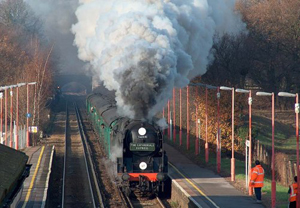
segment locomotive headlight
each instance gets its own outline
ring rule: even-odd
[[[165,177],[166,176],[162,173],[158,173],[156,177],[158,181],[163,181]]]
[[[147,168],[147,164],[145,162],[141,162],[139,165],[139,166],[141,170],[145,170]]]
[[[142,127],[138,129],[138,134],[142,136],[144,136],[146,133],[146,129]]]
[[[124,173],[122,176],[122,180],[125,181],[129,180],[130,176],[128,173]]]

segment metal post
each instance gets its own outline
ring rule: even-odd
[[[248,180],[248,184],[251,178],[251,173],[250,169],[251,171],[252,157],[252,131],[251,127],[252,117],[251,113],[253,112],[251,112],[252,108],[251,110],[252,102],[252,93],[250,89],[249,94],[248,102],[249,106],[249,150],[248,167],[248,176],[249,174]],[[254,195],[253,194],[253,188],[249,186],[249,187],[248,191],[250,196]]]
[[[198,151],[200,155],[200,150],[201,150],[200,146],[201,136],[201,122],[199,118],[198,121]]]
[[[274,141],[274,116],[275,112],[274,101],[274,93],[272,93],[272,182],[271,187],[272,195],[271,193],[272,208],[275,208],[276,204],[276,189],[275,172],[275,158]]]
[[[1,136],[0,134],[1,138],[1,145],[3,141],[3,92],[0,92],[1,106],[1,125],[0,123],[1,127],[0,126],[1,130]]]
[[[246,182],[245,187],[248,188],[248,183],[249,185],[248,180],[248,152],[247,141],[245,141],[245,151],[246,149],[245,163],[245,165],[246,163],[245,168]]]
[[[170,139],[170,100],[168,100],[167,109],[168,107],[168,139]]]
[[[27,147],[31,146],[30,145],[29,136],[29,84],[27,84],[27,107],[26,122],[26,128],[27,126],[26,131],[26,139]]]
[[[199,152],[200,146],[200,142],[199,144],[200,140],[199,137],[199,133],[198,131],[200,127],[198,125],[198,106],[196,101],[195,104],[195,133],[196,137],[195,142],[195,155],[199,155],[200,151]],[[196,87],[195,94],[196,92],[195,98],[196,98],[197,98],[198,94],[198,86],[194,86]],[[194,99],[196,100],[197,100],[197,99]]]
[[[198,120],[197,118],[198,110],[196,105],[195,114],[195,133],[196,137],[195,142],[195,155],[198,155],[199,153],[198,148],[199,150],[199,144],[198,133],[198,129],[197,120]]]
[[[234,149],[234,88],[232,88],[232,151],[231,166],[231,181],[235,181],[235,164]]]
[[[198,107],[196,101],[195,103],[198,93],[198,89],[196,85],[195,88],[196,86],[195,95],[195,100],[194,98],[195,106],[195,130],[196,140],[198,137],[198,127],[197,123],[198,113]]]
[[[176,140],[176,112],[175,97],[175,88],[173,88],[173,142],[177,141]]]
[[[17,87],[17,91],[16,100],[17,104],[16,109],[16,135],[15,139],[16,137],[16,143],[15,141],[16,146],[15,147],[17,151],[19,148],[19,87]]]
[[[296,148],[297,154],[296,152],[297,158],[297,175],[298,179],[297,182],[298,186],[297,190],[298,192],[296,193],[300,193],[300,188],[299,171],[299,116],[298,118],[299,110],[299,97],[297,92],[296,95],[296,102],[295,106],[296,122],[296,136],[297,150]],[[295,195],[297,196],[297,208],[300,208],[300,194]]]
[[[220,106],[220,89],[218,86],[217,91],[217,172],[220,173],[221,167],[221,162],[220,145],[220,141],[219,120],[220,112],[219,114]]]
[[[33,106],[33,116],[32,114],[33,120],[32,125],[35,126],[36,118],[35,120],[36,116],[36,110],[37,112],[36,108],[37,96],[36,98],[37,94],[37,86],[35,81],[34,83],[32,83],[34,86],[34,92],[33,101],[34,99]],[[36,141],[35,135],[37,134],[33,134],[33,140],[34,144],[33,142],[34,146],[35,146],[37,142]]]
[[[172,117],[171,119],[172,115],[170,118],[169,124],[170,132],[170,140],[172,140],[172,135],[173,137],[172,132]]]
[[[297,183],[298,187],[297,189],[298,193],[300,193],[300,188],[299,171],[299,119],[298,115],[300,110],[299,101],[299,97],[297,92],[296,94],[284,92],[280,92],[279,91],[278,96],[289,97],[296,97],[295,109],[296,125],[296,150],[297,168],[297,176],[298,178]],[[298,194],[296,196],[296,205],[297,203],[296,207],[299,208],[300,208],[300,194]]]
[[[8,100],[7,96],[7,92],[8,92],[6,87],[5,92],[5,145],[8,145],[7,140],[7,109],[8,107],[7,98]]]
[[[164,119],[165,117],[165,108],[163,108],[163,112],[162,113]],[[163,129],[163,137],[165,134],[165,129]]]
[[[205,140],[206,138],[205,147],[205,154],[206,162],[207,164],[209,160],[209,156],[208,141],[208,90],[206,86],[205,91],[205,98],[206,96],[205,100],[206,98],[205,104],[206,108],[205,106],[205,138],[206,136]]]
[[[187,150],[189,150],[189,145],[190,147],[189,141],[190,143],[189,138],[189,86],[187,86]]]
[[[198,111],[197,106],[195,109],[195,135],[197,139],[198,137],[198,127],[197,123],[198,115],[197,117]]]
[[[182,144],[182,90],[180,87],[180,136],[179,134],[180,140],[180,147]]]
[[[13,91],[11,87],[10,90],[10,102],[11,100],[10,105],[10,146],[12,149],[13,145]]]

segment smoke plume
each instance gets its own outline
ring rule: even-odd
[[[238,15],[234,11],[235,0],[109,0],[81,0],[76,12],[78,22],[72,26],[72,31],[75,35],[75,44],[78,48],[78,55],[80,59],[91,64],[93,73],[110,90],[116,90],[116,99],[120,114],[131,118],[150,119],[161,110],[171,96],[173,87],[183,87],[187,85],[192,77],[205,73],[207,65],[211,57],[210,50],[213,44],[213,38],[216,33],[222,34],[226,33],[237,34],[245,28]]]

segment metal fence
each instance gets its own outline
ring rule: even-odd
[[[13,126],[13,133],[11,136],[10,131],[7,131],[7,135],[6,140],[5,142],[5,131],[1,132],[3,133],[0,132],[1,137],[0,139],[0,143],[2,144],[13,148],[16,149],[17,139],[18,138],[18,149],[22,149],[26,148],[26,125],[20,125],[19,127],[18,136],[17,138],[17,132],[15,123]],[[9,130],[10,129],[10,125],[7,125],[7,129]],[[4,125],[2,129],[6,129],[4,127]],[[12,137],[12,141],[11,139]]]

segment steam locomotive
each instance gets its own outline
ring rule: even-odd
[[[120,179],[120,184],[124,192],[128,195],[134,191],[138,190],[143,194],[151,193],[160,194],[164,194],[169,192],[169,180],[167,175],[168,171],[168,159],[166,153],[163,148],[163,137],[159,127],[153,124],[139,120],[134,120],[124,117],[120,117],[117,113],[116,104],[113,97],[109,91],[103,89],[95,92],[87,97],[87,111],[92,122],[95,130],[99,135],[101,141],[104,147],[107,155],[116,166],[117,175]],[[166,186],[168,182],[168,189]]]

